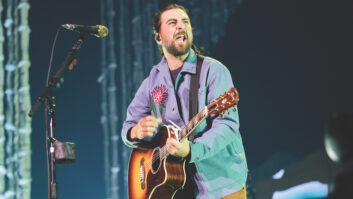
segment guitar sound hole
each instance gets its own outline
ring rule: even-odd
[[[153,150],[152,155],[152,166],[151,171],[153,174],[157,173],[159,169],[161,164],[160,157],[160,149],[161,148],[157,147]]]

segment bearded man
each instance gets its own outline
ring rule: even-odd
[[[144,80],[127,110],[127,117],[122,130],[122,139],[127,146],[137,148],[141,142],[149,142],[156,134],[161,125],[173,123],[180,127],[185,126],[191,118],[190,113],[191,106],[189,92],[191,88],[190,82],[193,75],[197,74],[197,63],[201,58],[197,93],[198,111],[233,87],[233,84],[229,70],[221,63],[213,58],[200,56],[200,52],[193,43],[193,32],[188,13],[184,7],[176,4],[171,4],[160,11],[153,19],[153,26],[154,38],[163,57],[160,63],[153,67],[148,77]],[[202,122],[195,130],[192,138],[180,140],[180,142],[173,137],[169,137],[166,142],[166,148],[169,154],[186,160],[186,169],[187,181],[182,190],[177,192],[175,198],[196,198],[200,199],[211,198],[217,199],[222,198],[236,198],[242,199],[246,198],[246,190],[245,186],[247,175],[247,167],[245,154],[239,129],[239,123],[238,112],[232,112],[224,117],[212,115]]]

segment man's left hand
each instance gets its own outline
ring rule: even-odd
[[[172,155],[184,158],[185,157],[190,153],[190,145],[188,140],[187,137],[186,137],[179,142],[173,138],[169,137],[166,142],[166,146],[169,153]]]

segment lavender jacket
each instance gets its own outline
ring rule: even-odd
[[[197,171],[194,178],[198,190],[196,192],[198,199],[218,199],[235,192],[243,188],[245,184],[247,176],[247,165],[241,136],[239,130],[239,122],[238,111],[234,112],[230,109],[230,114],[222,118],[217,115],[211,115],[208,119],[203,121],[195,130],[195,138],[193,142],[190,142],[191,152],[190,162],[194,163]],[[124,142],[127,146],[135,148],[138,142],[132,142],[127,139],[127,133],[144,116],[151,115],[162,118],[163,124],[169,124],[169,119],[181,127],[185,126],[189,120],[189,88],[191,74],[196,74],[196,65],[197,57],[194,51],[191,50],[177,78],[174,87],[166,60],[164,56],[160,63],[152,68],[150,74],[143,82],[127,110],[127,118],[123,125],[122,136]],[[220,62],[209,57],[205,57],[202,67],[200,78],[200,87],[198,91],[199,111],[215,99],[233,87],[233,84],[229,70]],[[176,95],[179,96],[181,110],[178,108]]]

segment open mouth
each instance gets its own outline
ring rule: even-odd
[[[186,38],[185,34],[180,34],[176,36],[175,39],[177,41],[185,41],[186,39]]]

